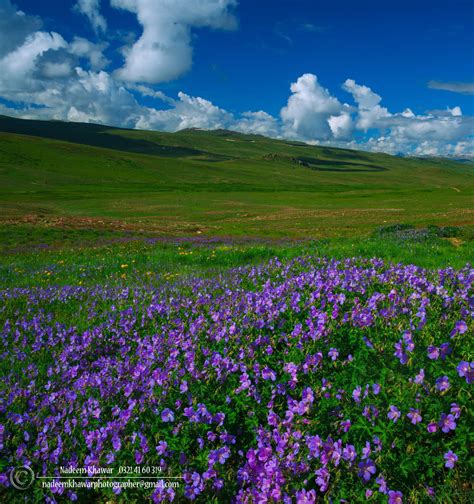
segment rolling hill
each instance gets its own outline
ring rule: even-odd
[[[0,116],[0,210],[2,223],[41,222],[50,225],[121,227],[145,229],[162,234],[185,235],[312,236],[363,234],[380,225],[402,222],[418,225],[474,225],[474,164],[437,159],[416,159],[341,149],[322,147],[223,130],[210,131],[186,130],[174,133],[120,129],[101,125],[27,120]]]

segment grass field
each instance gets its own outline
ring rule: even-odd
[[[342,238],[308,241],[280,241],[181,239],[162,240],[136,235],[111,235],[108,239],[97,235],[96,231],[74,231],[66,232],[58,230],[51,234],[35,235],[35,227],[18,227],[15,234],[9,235],[11,228],[4,229],[2,238],[12,246],[3,250],[0,265],[0,283],[5,287],[15,287],[61,285],[90,285],[107,283],[127,286],[144,283],[154,285],[169,281],[198,275],[213,276],[229,269],[263,262],[273,257],[288,259],[300,256],[332,257],[339,259],[346,257],[378,257],[393,263],[413,264],[427,268],[453,267],[459,268],[472,261],[473,239],[470,235],[460,238],[441,238],[433,234],[421,237],[399,236],[392,234],[348,239]],[[36,236],[39,246],[30,247],[31,236]]]
[[[190,130],[173,134],[105,128],[101,126],[0,118],[0,193],[0,210],[3,224],[30,222],[40,227],[113,229],[153,233],[159,236],[236,236],[325,238],[331,236],[367,236],[378,226],[403,222],[418,226],[435,225],[473,226],[474,220],[474,170],[472,164],[430,159],[412,159],[322,147],[224,131],[210,132]]]
[[[4,286],[65,283],[150,281],[150,275],[208,275],[227,268],[265,261],[273,256],[292,258],[300,255],[380,257],[387,260],[426,267],[462,266],[472,259],[474,232],[474,164],[432,159],[412,159],[317,146],[225,131],[186,130],[175,134],[112,128],[97,125],[23,120],[0,116],[0,224],[1,276]]]

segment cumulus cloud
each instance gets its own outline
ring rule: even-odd
[[[105,18],[100,12],[100,4],[99,0],[78,0],[74,8],[76,11],[84,15],[88,18],[91,25],[96,33],[103,32],[107,31],[107,23]]]
[[[126,81],[148,83],[156,83],[175,79],[190,69],[192,62],[191,29],[195,27],[210,27],[218,29],[229,29],[235,27],[236,22],[230,10],[236,4],[236,0],[201,0],[195,3],[188,0],[111,0],[111,5],[134,13],[143,28],[142,36],[130,47],[125,49],[125,65],[117,71],[117,76]]]
[[[51,79],[62,78],[71,75],[72,69],[69,61],[65,61],[56,63],[56,62],[47,61],[43,65],[41,71],[44,77]]]
[[[428,87],[432,89],[443,90],[452,92],[456,93],[467,94],[474,94],[474,82],[443,82],[432,80],[428,82]]]
[[[354,100],[358,105],[358,111],[357,128],[366,131],[369,129],[378,125],[380,120],[389,117],[390,115],[387,109],[379,105],[381,98],[378,94],[374,93],[370,88],[364,85],[359,85],[352,79],[347,79],[344,83],[342,87],[344,90],[352,94]]]
[[[94,43],[82,37],[75,37],[69,46],[69,52],[74,55],[80,58],[84,58],[88,60],[93,70],[101,70],[107,67],[110,62],[104,55],[104,51],[108,46],[107,42]]]
[[[448,142],[457,140],[472,133],[473,122],[471,118],[459,116],[415,116],[414,118],[399,120],[395,119],[391,127],[391,133],[392,137],[399,137],[408,140],[418,141],[431,140],[443,141]]]
[[[240,132],[263,135],[270,137],[278,137],[280,134],[280,126],[277,119],[264,111],[256,111],[258,112],[247,111],[242,114],[241,118],[235,121],[230,127]]]
[[[458,106],[456,106],[452,108],[454,109],[449,109],[448,107],[448,110],[451,114],[453,116],[462,116],[462,112],[460,107]]]
[[[353,131],[353,121],[352,117],[349,112],[345,111],[339,115],[334,116],[330,116],[328,120],[329,125],[334,138],[343,140],[350,138]]]
[[[39,31],[27,36],[23,44],[5,56],[0,61],[0,67],[2,71],[0,75],[0,88],[4,94],[8,94],[7,98],[14,100],[17,93],[21,94],[24,89],[30,85],[29,79],[36,67],[36,64],[41,55],[50,50],[55,50],[66,47],[67,44],[60,34],[54,32],[50,33]]]
[[[115,82],[111,75],[104,71],[96,72],[76,68],[77,78],[64,91],[66,98],[65,102],[74,105],[67,107],[67,119],[71,121],[90,122],[119,125],[134,128],[139,117],[140,107],[132,94],[123,87]]]
[[[455,144],[453,150],[451,154],[456,157],[472,157],[474,152],[474,139],[472,138],[467,140],[458,142]]]
[[[193,97],[181,92],[178,95],[178,100],[171,100],[171,109],[161,110],[147,108],[135,126],[140,129],[158,129],[170,131],[175,131],[188,128],[215,129],[225,128],[233,122],[233,116],[228,112],[216,106],[211,102],[200,97]]]
[[[290,136],[295,136],[306,139],[329,139],[332,135],[331,128],[329,122],[331,116],[339,115],[343,109],[341,103],[319,84],[316,75],[307,73],[299,77],[295,83],[292,83],[290,88],[292,93],[288,100],[287,105],[281,110],[280,115],[282,119],[284,132]]]

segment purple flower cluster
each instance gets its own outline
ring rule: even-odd
[[[417,464],[417,488],[437,488],[453,471],[465,468],[463,428],[469,401],[465,385],[472,383],[474,368],[468,346],[473,313],[472,296],[473,269],[428,271],[416,267],[386,264],[380,260],[300,258],[283,263],[276,259],[263,266],[237,269],[212,279],[185,279],[173,285],[125,287],[121,286],[25,288],[0,290],[2,324],[1,333],[0,452],[4,461],[0,484],[9,487],[9,470],[19,465],[30,465],[39,476],[59,477],[59,466],[78,467],[161,466],[162,476],[181,476],[181,488],[158,487],[141,495],[155,502],[216,499],[220,501],[307,503],[327,499],[338,502],[350,490],[350,503],[379,496],[391,503],[402,503],[412,479],[393,468],[401,466],[408,453]],[[87,496],[60,487],[43,495],[50,502]]]

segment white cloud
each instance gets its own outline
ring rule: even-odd
[[[66,77],[70,75],[72,71],[71,64],[67,61],[59,63],[52,62],[48,62],[44,63],[42,70],[42,74],[46,77],[52,79]]]
[[[105,18],[100,12],[100,4],[99,0],[78,0],[74,8],[78,12],[84,15],[88,18],[91,25],[96,33],[103,32],[107,31],[107,23]]]
[[[469,130],[472,126],[472,121],[468,118],[464,119],[458,116],[416,116],[412,118],[403,118],[399,116],[394,118],[392,123],[387,124],[390,128],[392,137],[403,138],[407,140],[423,141],[427,140],[450,141],[455,141],[469,134]],[[471,129],[471,135],[473,130]]]
[[[107,67],[110,62],[104,55],[103,52],[108,46],[107,42],[93,43],[86,39],[81,37],[75,37],[69,46],[69,52],[74,55],[80,58],[84,58],[88,60],[93,70],[101,70]]]
[[[329,125],[333,134],[334,138],[339,139],[349,139],[352,133],[353,129],[353,121],[351,116],[349,112],[344,112],[339,115],[335,116],[330,116],[328,120]]]
[[[115,81],[111,75],[104,71],[96,72],[84,70],[78,67],[75,71],[75,78],[70,80],[50,95],[44,95],[43,104],[53,109],[59,118],[74,121],[99,123],[134,128],[139,118],[142,108],[130,92]]]
[[[125,64],[116,74],[125,81],[154,83],[172,80],[178,77],[190,69],[192,62],[191,29],[195,27],[208,27],[224,29],[235,27],[235,19],[230,13],[230,9],[236,4],[236,0],[202,0],[195,2],[188,0],[111,0],[111,5],[117,8],[124,9],[134,13],[143,28],[143,32],[140,37],[133,45],[125,50]]]
[[[139,84],[127,84],[127,88],[131,90],[135,90],[143,96],[150,97],[172,105],[174,104],[174,100],[166,95],[163,91],[157,91],[150,87]]]
[[[5,56],[0,61],[0,67],[2,70],[0,74],[0,88],[4,93],[8,90],[8,99],[13,99],[17,91],[29,86],[29,78],[35,69],[38,58],[47,51],[51,50],[55,50],[66,47],[67,44],[60,34],[54,32],[50,33],[40,31],[29,35],[23,44]]]
[[[415,148],[414,153],[415,155],[422,156],[437,156],[439,151],[439,146],[435,143],[428,141],[423,141]]]
[[[368,110],[375,108],[381,101],[381,97],[375,93],[368,87],[364,85],[359,85],[352,79],[347,79],[343,85],[343,89],[351,93],[361,109]]]
[[[456,93],[467,94],[474,94],[474,82],[442,82],[433,80],[428,82],[428,88],[434,89],[448,91]]]
[[[458,106],[456,106],[452,108],[454,109],[449,109],[448,107],[449,112],[453,115],[451,116],[462,116],[462,112],[460,107]]]
[[[171,100],[172,108],[165,110],[160,110],[149,108],[145,109],[142,115],[135,126],[140,129],[158,129],[170,131],[175,131],[188,128],[215,129],[225,128],[233,122],[233,116],[228,112],[216,106],[211,102],[199,97],[193,97],[181,92],[178,95],[178,100]]]
[[[283,130],[286,135],[290,136],[294,136],[305,139],[316,139],[321,140],[331,138],[332,134],[331,128],[329,122],[330,117],[341,113],[343,109],[341,103],[319,84],[316,76],[312,74],[305,74],[298,78],[296,82],[291,84],[292,95],[289,97],[287,105],[281,110],[280,114],[283,121]]]
[[[258,134],[270,137],[276,137],[280,136],[280,126],[277,120],[269,114],[263,111],[253,112],[249,111],[243,113],[240,119],[239,119],[231,125],[231,128],[241,132],[254,134]]]
[[[347,79],[341,87],[346,91],[352,94],[354,100],[358,105],[358,111],[357,128],[366,131],[373,127],[377,127],[379,120],[390,116],[390,115],[387,109],[379,105],[381,98],[378,94],[374,93],[370,88],[364,85],[358,85],[353,79]]]
[[[455,144],[452,154],[453,156],[461,158],[465,157],[473,159],[474,147],[474,139],[470,139],[465,141],[461,141]]]

